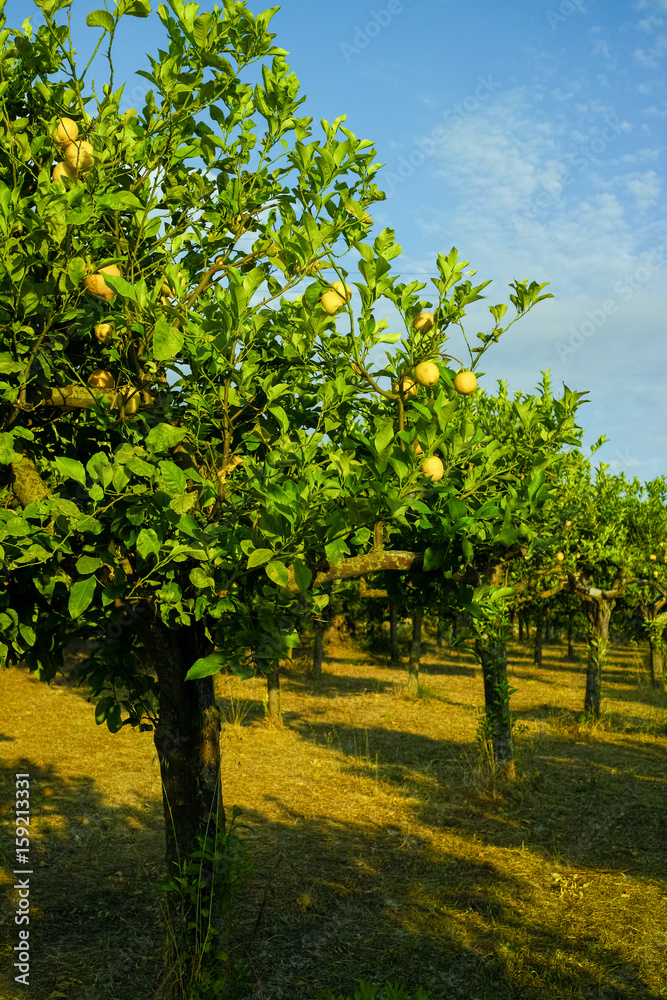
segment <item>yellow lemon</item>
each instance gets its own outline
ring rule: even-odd
[[[415,377],[417,382],[423,386],[432,386],[436,384],[440,376],[438,366],[432,362],[422,362],[415,367]]]
[[[444,466],[441,460],[436,456],[431,456],[430,458],[426,459],[421,468],[422,473],[425,477],[430,478],[432,482],[437,482],[444,476]]]
[[[454,380],[454,388],[459,394],[468,395],[475,391],[477,387],[477,379],[473,372],[467,370],[458,373]]]

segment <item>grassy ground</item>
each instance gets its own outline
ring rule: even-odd
[[[298,659],[282,681],[283,727],[267,725],[263,710],[264,682],[217,677],[219,700],[227,720],[222,734],[223,786],[227,808],[237,802],[251,826],[257,868],[245,887],[238,914],[238,941],[249,940],[262,907],[260,927],[250,949],[254,980],[243,1000],[312,1000],[325,987],[352,994],[358,979],[428,987],[435,1000],[667,998],[667,696],[651,689],[637,657],[629,647],[612,649],[606,672],[601,724],[580,725],[584,686],[583,663],[566,664],[562,646],[547,646],[541,671],[520,645],[511,650],[512,705],[517,721],[517,777],[490,785],[477,766],[475,735],[482,694],[481,674],[470,653],[453,654],[426,642],[420,699],[407,698],[404,673],[340,641],[330,642],[322,681],[314,683]],[[31,942],[34,948],[30,988],[16,987],[7,971],[16,934],[11,874],[0,882],[1,1000],[149,1000],[153,993],[162,933],[153,884],[162,871],[163,833],[159,776],[151,735],[123,731],[115,736],[96,726],[86,693],[70,689],[60,677],[51,691],[21,668],[0,673],[1,713],[0,861],[10,863],[9,820],[15,770],[30,772],[34,811]]]

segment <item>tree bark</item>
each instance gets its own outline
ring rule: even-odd
[[[665,680],[665,663],[663,651],[659,644],[649,637],[649,661],[652,687],[663,688]]]
[[[523,617],[525,628],[525,633],[526,642],[530,642],[530,615],[528,611],[525,611]]]
[[[423,616],[423,609],[419,608],[415,608],[413,612],[413,620],[412,639],[410,648],[408,668],[408,689],[410,693],[417,693],[419,681],[419,672],[421,652],[421,643]]]
[[[512,759],[511,732],[511,720],[509,704],[509,684],[507,674],[507,657],[505,643],[496,641],[485,635],[477,638],[475,642],[475,650],[481,665],[483,674],[486,719],[492,742],[495,767],[501,767],[509,763]]]
[[[550,611],[547,610],[544,617],[544,622],[545,628],[544,633],[543,644],[549,644],[552,636]]]
[[[281,721],[280,689],[280,667],[279,662],[275,662],[267,675],[268,707],[268,718],[273,722],[277,722]]]
[[[225,814],[221,791],[220,760],[220,715],[216,705],[212,676],[186,681],[185,676],[195,660],[210,653],[214,647],[205,636],[203,621],[175,629],[168,628],[160,619],[143,616],[135,623],[148,661],[155,671],[159,687],[159,719],[153,736],[161,772],[166,843],[165,853],[171,877],[177,874],[176,866],[182,866],[188,854],[200,848],[199,836],[205,837],[208,826],[208,845],[213,848],[216,823],[220,835],[225,833]],[[213,926],[220,934],[223,929],[225,908],[231,896],[218,864],[201,859],[201,875],[205,888],[201,907],[210,906]],[[195,916],[185,897],[179,899],[171,892],[169,898],[170,917],[175,926],[186,927]],[[200,913],[200,920],[186,933],[195,947],[202,942],[206,920]]]
[[[535,640],[534,655],[534,661],[538,668],[542,668],[543,634],[543,621],[542,614],[538,611],[536,618]]]
[[[398,664],[400,660],[399,654],[398,637],[398,607],[394,602],[390,602],[390,659],[392,664]]]
[[[609,625],[611,614],[615,601],[602,598],[597,598],[593,603],[593,608],[589,613],[591,628],[588,650],[586,687],[584,711],[595,719],[599,719],[602,679],[602,670],[606,657],[609,635]]]
[[[524,625],[523,616],[520,611],[518,614],[518,639],[519,643],[523,643],[524,634],[523,636],[524,629]]]
[[[322,674],[323,651],[324,645],[324,636],[326,628],[326,623],[322,620],[315,620],[314,627],[314,645],[313,660],[311,672],[311,676],[317,679],[321,678]]]

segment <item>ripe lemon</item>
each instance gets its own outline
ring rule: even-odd
[[[113,340],[114,327],[112,323],[103,323],[97,325],[92,329],[95,336],[101,344],[108,344]]]
[[[571,520],[566,520],[565,525],[566,527],[570,527],[572,523]]]
[[[444,476],[444,466],[441,460],[436,456],[432,456],[426,460],[421,467],[422,475],[431,479],[432,482],[437,482]]]
[[[140,397],[139,392],[133,385],[125,385],[120,388],[118,403],[124,406],[124,410],[125,416],[132,415],[138,411],[140,403]]]
[[[418,441],[415,441],[413,445],[414,450],[416,455],[420,455],[423,454],[423,450],[421,446]]]
[[[65,159],[72,169],[79,174],[87,172],[92,166],[94,162],[93,149],[92,145],[88,142],[84,141],[71,142],[66,149],[65,155]]]
[[[84,286],[90,294],[107,301],[111,301],[115,294],[113,290],[106,285],[103,275],[108,274],[114,276],[120,276],[120,269],[115,265],[109,265],[100,269],[100,271],[84,278]]]
[[[563,562],[565,558],[564,553],[559,551],[556,555],[556,560],[559,562]]]
[[[115,380],[113,376],[109,371],[98,369],[91,373],[87,380],[88,387],[93,388],[115,388]]]
[[[351,297],[352,290],[350,286],[340,281],[336,281],[332,283],[332,289],[345,299],[343,301],[349,301]]]
[[[417,387],[413,379],[406,376],[400,380],[400,388],[397,382],[392,383],[392,390],[396,393],[400,392],[407,398],[416,395],[417,391]]]
[[[658,571],[656,570],[654,570],[653,573],[654,578],[657,578],[659,575]]]
[[[432,313],[428,312],[420,312],[413,321],[413,327],[417,332],[428,333],[434,324],[434,317]]]
[[[334,315],[351,297],[351,290],[350,286],[339,281],[333,283],[331,288],[323,293],[320,300],[322,308],[330,315]]]
[[[55,143],[63,147],[67,147],[78,138],[78,124],[69,118],[64,117],[59,119],[58,125],[54,137]]]
[[[432,362],[422,362],[415,367],[415,377],[417,382],[423,386],[432,386],[436,384],[440,376],[438,366]]]
[[[468,395],[475,391],[477,387],[477,379],[473,372],[465,370],[458,373],[454,380],[454,388],[459,394]]]
[[[63,184],[63,178],[66,178],[73,182],[76,181],[77,177],[76,171],[65,161],[61,161],[55,165],[52,174],[52,181]]]
[[[650,554],[649,556],[649,560],[654,561],[656,561],[657,557],[655,554]]]

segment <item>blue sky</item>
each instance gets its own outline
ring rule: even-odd
[[[300,113],[313,116],[314,137],[321,137],[318,120],[347,113],[347,124],[357,136],[374,140],[382,168],[377,179],[388,200],[373,207],[374,233],[390,225],[404,251],[393,263],[405,280],[435,275],[435,256],[455,246],[481,279],[494,278],[486,302],[508,301],[508,282],[515,278],[548,281],[554,296],[514,327],[483,360],[484,385],[494,392],[496,379],[506,379],[510,390],[534,391],[542,370],[550,369],[554,385],[589,392],[590,402],[579,410],[588,446],[604,432],[610,440],[594,458],[610,464],[610,471],[646,479],[667,474],[663,427],[667,426],[667,214],[665,207],[667,0],[592,0],[481,0],[470,6],[447,0],[382,0],[372,5],[353,0],[318,0],[317,4],[286,2],[270,23],[307,97]],[[145,83],[133,74],[160,45],[161,25],[154,16],[148,21],[128,19],[117,50],[117,79],[127,79],[126,107],[138,107]],[[72,18],[81,57],[90,53],[93,32],[84,27],[86,14],[100,3],[73,0]],[[488,328],[486,305],[468,312],[467,335]],[[29,11],[25,0],[9,0],[6,9],[9,24],[18,25]],[[462,344],[454,332],[450,345],[453,355]],[[250,1],[249,8],[258,14],[266,5]],[[389,330],[398,328],[388,306]],[[360,278],[350,263],[352,281]],[[34,7],[35,26],[42,17]]]

